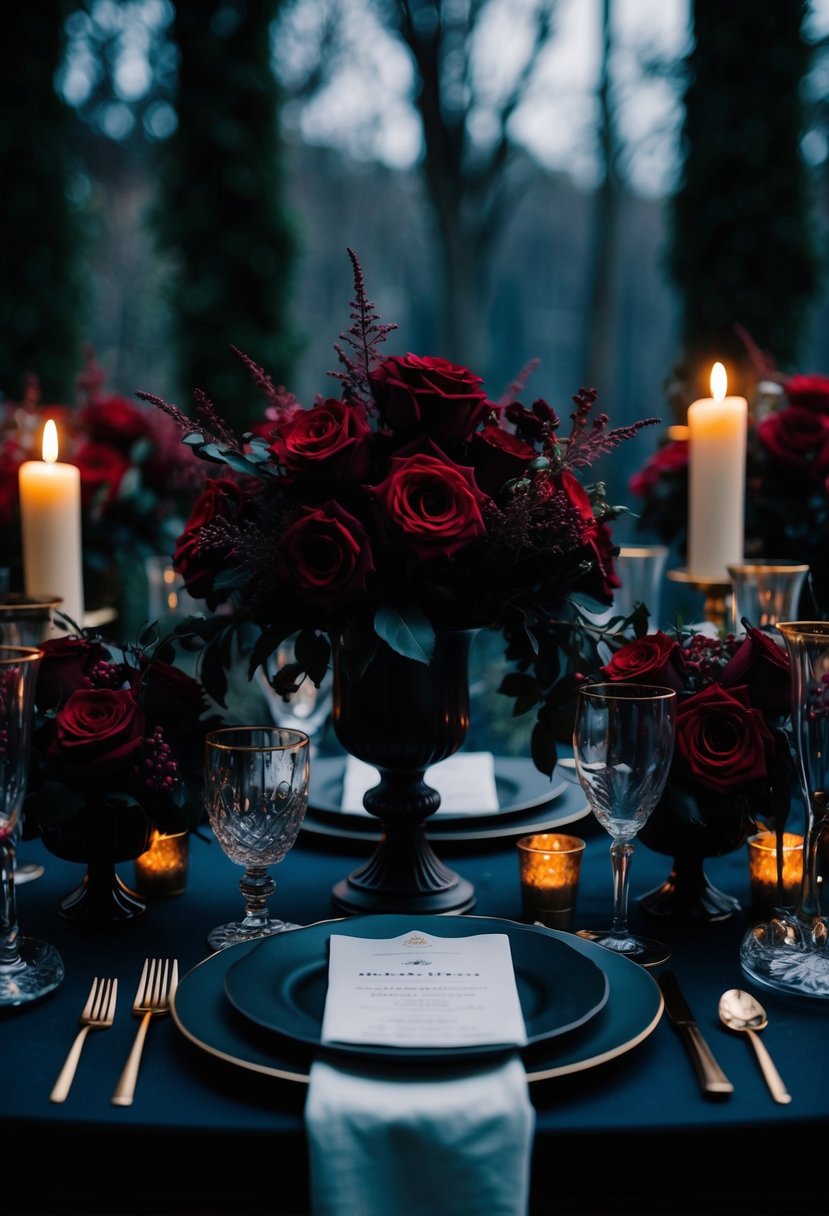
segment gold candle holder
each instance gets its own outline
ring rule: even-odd
[[[582,858],[586,842],[577,836],[548,833],[539,833],[518,838],[517,844],[523,915],[526,922],[539,922],[547,927],[567,931],[572,931]]]
[[[749,838],[748,847],[749,880],[752,905],[755,911],[762,915],[772,915],[777,908],[794,908],[799,902],[803,868],[803,836],[790,833],[783,833],[781,886],[778,891],[778,861],[776,832],[764,831]]]
[[[136,891],[145,896],[173,896],[183,893],[186,887],[189,861],[189,832],[166,835],[153,828],[147,850],[134,860]]]

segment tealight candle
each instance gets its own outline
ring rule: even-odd
[[[49,418],[44,427],[41,461],[25,461],[18,470],[25,592],[34,597],[55,597],[61,600],[60,610],[78,624],[83,626],[84,606],[81,525],[81,486],[79,469],[73,465],[58,462],[58,437],[55,421]]]
[[[756,911],[769,915],[778,907],[796,907],[799,899],[803,867],[803,837],[790,833],[783,833],[782,862],[782,883],[778,894],[778,861],[776,832],[765,831],[748,838],[749,879],[752,903]]]
[[[517,842],[523,913],[524,919],[532,923],[538,921],[548,927],[568,931],[572,927],[580,874],[581,862],[585,841],[575,836],[546,833],[523,836]]]
[[[701,582],[729,583],[728,566],[743,563],[747,425],[747,400],[743,397],[727,397],[727,373],[722,363],[715,363],[711,373],[711,397],[698,400],[688,407],[689,483],[687,569],[690,577]]]
[[[166,835],[153,828],[147,850],[135,859],[135,886],[138,892],[146,896],[171,896],[181,894],[185,890],[188,870],[189,854],[189,833],[185,831],[181,833]]]

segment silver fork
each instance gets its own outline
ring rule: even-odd
[[[80,1016],[81,1030],[78,1032],[50,1095],[50,1100],[56,1103],[63,1102],[68,1095],[76,1070],[87,1033],[90,1029],[111,1027],[113,1023],[117,999],[118,979],[108,979],[100,981],[96,976],[92,982],[89,996]]]
[[[112,1098],[112,1104],[123,1106],[132,1104],[145,1039],[150,1020],[154,1017],[169,1012],[170,1002],[178,983],[178,960],[146,959],[141,975],[132,1008],[133,1015],[143,1015],[131,1050]]]

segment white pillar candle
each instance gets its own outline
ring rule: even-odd
[[[57,462],[58,448],[57,428],[50,418],[45,424],[42,445],[43,461],[25,461],[19,468],[19,485],[25,591],[28,595],[61,597],[59,610],[79,625],[83,626],[84,608],[81,527],[81,491],[79,470],[76,466]]]
[[[690,577],[699,581],[729,583],[728,566],[743,563],[746,460],[747,402],[744,397],[727,397],[727,375],[722,363],[715,363],[711,375],[711,397],[698,400],[688,407],[689,475],[689,504],[687,570]]]

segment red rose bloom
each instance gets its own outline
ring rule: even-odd
[[[36,702],[43,709],[53,709],[65,703],[74,692],[92,686],[91,672],[97,663],[110,663],[112,655],[102,643],[71,635],[51,638],[40,644],[42,655],[37,677]]]
[[[374,568],[370,540],[362,524],[332,500],[324,506],[302,516],[288,527],[280,540],[277,557],[277,571],[286,583],[293,586],[313,604],[324,609],[334,608],[364,590],[367,576]]]
[[[481,509],[487,498],[477,487],[473,470],[456,464],[433,447],[431,452],[420,451],[391,458],[391,472],[382,483],[371,490],[377,502],[380,526],[391,541],[400,539],[423,560],[451,556],[486,531]]]
[[[235,521],[239,519],[247,500],[247,495],[237,483],[228,478],[215,478],[196,500],[183,532],[179,537],[173,555],[174,566],[182,574],[187,591],[195,598],[204,598],[210,607],[215,607],[218,598],[214,593],[214,577],[223,569],[230,554],[228,546],[206,543],[202,536],[202,529],[218,520]]]
[[[720,793],[725,793],[753,781],[768,780],[774,751],[774,740],[761,711],[750,706],[746,690],[742,688],[727,690],[715,683],[677,705],[676,748],[692,779],[702,787]]]
[[[683,651],[679,642],[661,631],[657,631],[627,643],[617,650],[608,664],[601,668],[602,676],[611,681],[662,685],[679,692],[684,691],[687,668]]]
[[[688,440],[675,440],[665,444],[654,453],[640,470],[629,479],[629,490],[638,497],[647,497],[664,477],[687,470],[688,464]]]
[[[109,444],[126,452],[138,440],[152,433],[147,409],[117,395],[97,399],[84,407],[79,414],[79,426],[89,435],[91,440]]]
[[[90,689],[74,692],[58,713],[55,722],[56,736],[49,748],[49,756],[58,766],[70,769],[77,775],[102,780],[114,775],[135,759],[144,741],[144,719],[131,690]]]
[[[786,395],[791,405],[820,413],[829,415],[829,377],[817,374],[792,376],[785,384]]]
[[[823,475],[829,466],[829,415],[823,415],[808,409],[793,406],[769,414],[758,423],[757,432],[760,443],[776,458],[788,465],[805,470],[811,470]]]
[[[270,450],[279,462],[293,472],[332,479],[362,480],[366,475],[369,463],[369,440],[371,429],[362,408],[334,399],[328,399],[307,410],[299,411],[273,430]]]
[[[759,630],[748,626],[745,639],[726,665],[720,677],[720,683],[725,689],[740,686],[747,687],[752,704],[773,717],[785,717],[791,710],[791,681],[790,662],[787,654],[771,637]]]
[[[393,431],[406,434],[418,429],[439,441],[450,443],[469,438],[480,422],[486,418],[489,408],[482,379],[466,368],[436,357],[422,357],[407,352],[405,356],[391,357],[370,372],[369,379],[382,422]]]
[[[112,502],[117,498],[120,486],[124,476],[130,467],[130,462],[121,452],[108,444],[93,442],[82,445],[73,458],[73,462],[80,470],[82,504],[86,510],[100,497],[103,502]]]
[[[537,454],[531,445],[496,424],[488,424],[472,438],[472,450],[476,482],[481,489],[492,497],[497,498],[508,481],[519,478]]]

